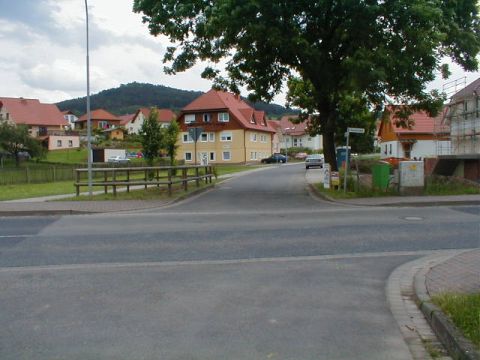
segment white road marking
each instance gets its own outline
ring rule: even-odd
[[[0,238],[5,238],[20,237],[24,238],[33,237],[37,235],[31,234],[13,234],[11,235],[0,235]]]

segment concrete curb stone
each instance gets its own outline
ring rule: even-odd
[[[480,360],[480,352],[476,350],[472,343],[463,336],[463,335],[447,317],[436,305],[432,303],[425,282],[426,276],[431,268],[429,267],[421,270],[416,274],[414,280],[415,296],[420,309],[437,336],[452,357],[453,359],[464,360]]]

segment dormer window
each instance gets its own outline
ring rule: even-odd
[[[185,124],[188,124],[195,123],[195,114],[185,114],[184,119]]]
[[[222,112],[224,113],[219,113],[218,116],[218,121],[221,122],[229,122],[229,113],[227,112]]]
[[[253,115],[250,120],[250,123],[254,124],[255,122]]]
[[[203,122],[206,123],[210,123],[211,121],[211,114],[203,114]]]

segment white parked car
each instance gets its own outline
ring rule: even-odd
[[[109,163],[113,163],[126,164],[130,162],[130,159],[117,155],[118,156],[113,156],[108,158],[107,161]]]

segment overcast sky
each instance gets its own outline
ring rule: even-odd
[[[0,96],[13,97],[37,98],[46,103],[84,96],[86,92],[85,27],[85,15],[84,0],[0,0]],[[171,76],[163,73],[162,57],[167,45],[165,39],[155,38],[148,33],[147,26],[141,22],[141,15],[132,12],[133,0],[89,0],[91,94],[134,81],[165,85],[181,89],[206,91],[211,87],[211,82],[200,78],[202,67],[198,66],[186,72]],[[465,73],[457,67],[453,67],[452,79],[467,76],[467,84],[479,77],[480,73]],[[429,86],[441,90],[445,80],[439,79]],[[275,102],[284,105],[284,96],[280,95],[275,98]]]

